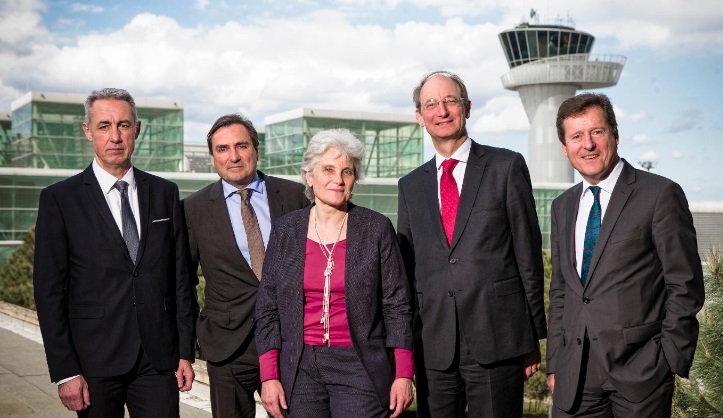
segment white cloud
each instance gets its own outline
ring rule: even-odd
[[[640,155],[638,159],[640,161],[649,161],[656,162],[660,159],[660,155],[657,152],[653,151],[649,151]]]
[[[678,151],[674,151],[672,154],[673,158],[675,159],[679,159],[684,157],[684,154],[682,152]]]
[[[195,8],[199,10],[205,10],[209,3],[209,0],[195,0]]]
[[[481,115],[470,127],[471,131],[486,133],[505,132],[515,131],[526,132],[529,128],[529,123],[520,99],[514,96],[495,97],[486,102],[481,109],[472,108],[472,115]]]
[[[72,3],[71,6],[71,11],[75,13],[93,13],[98,14],[104,12],[104,7],[99,5],[80,3]]]
[[[648,135],[644,134],[640,134],[638,135],[634,135],[631,139],[634,144],[642,144],[650,142],[652,140]]]

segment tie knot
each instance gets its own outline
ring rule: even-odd
[[[447,172],[449,173],[454,170],[454,169],[459,162],[459,160],[453,159],[446,159],[442,164],[443,172]]]
[[[601,189],[599,186],[589,186],[589,189],[592,193],[596,202],[599,198],[599,196]]]
[[[125,194],[127,190],[128,186],[128,183],[122,180],[118,180],[114,185],[114,186],[121,194]]]
[[[241,196],[242,200],[243,203],[248,204],[250,200],[250,197],[252,190],[247,188],[246,189],[238,190],[239,191],[237,193]]]

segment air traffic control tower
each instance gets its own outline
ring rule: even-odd
[[[587,33],[574,29],[574,23],[569,19],[563,24],[522,23],[513,29],[500,33],[499,37],[510,69],[501,79],[505,89],[518,91],[530,123],[528,154],[528,163],[532,181],[539,183],[573,183],[573,170],[560,148],[555,123],[557,111],[563,101],[575,95],[577,90],[586,90],[612,86],[618,82],[625,60],[625,56],[611,55],[590,55],[595,38]],[[533,8],[530,14],[533,19],[537,16]]]

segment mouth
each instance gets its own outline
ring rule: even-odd
[[[588,161],[593,160],[599,157],[598,153],[593,155],[589,155],[585,156],[582,157],[583,160],[587,160]]]

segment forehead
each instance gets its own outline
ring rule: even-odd
[[[566,128],[571,129],[586,127],[603,127],[607,125],[603,110],[598,106],[594,106],[587,109],[583,112],[579,114],[573,115],[564,119],[563,124]]]
[[[217,129],[214,133],[211,138],[212,145],[229,144],[239,142],[251,142],[251,137],[246,127],[240,124],[234,124],[226,126]]]
[[[97,100],[92,104],[90,111],[90,116],[91,120],[110,120],[114,119],[127,120],[133,120],[133,115],[130,104],[124,100],[108,99],[103,99]]]
[[[319,158],[319,163],[324,165],[333,164],[340,164],[346,166],[352,166],[353,164],[352,160],[349,156],[345,156],[340,150],[330,145]]]
[[[451,95],[459,95],[461,94],[459,86],[450,78],[440,75],[436,75],[427,80],[420,91],[420,95],[422,100],[439,96],[440,97],[445,97]]]

